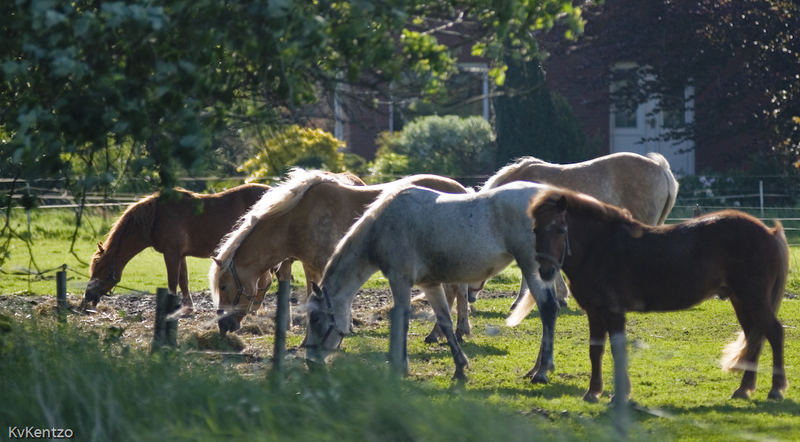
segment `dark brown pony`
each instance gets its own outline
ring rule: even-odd
[[[193,303],[188,287],[186,256],[210,257],[222,237],[229,232],[240,217],[269,190],[269,186],[258,184],[246,184],[215,194],[200,194],[178,188],[166,194],[155,193],[130,206],[115,223],[108,234],[106,240],[91,257],[90,279],[85,292],[83,306],[93,305],[119,282],[125,265],[138,253],[151,246],[163,255],[166,264],[169,290],[174,293],[179,284],[182,294],[182,300],[185,314],[192,311]],[[266,279],[261,286],[267,285]]]
[[[733,394],[733,398],[749,398],[755,388],[757,362],[765,338],[769,341],[773,355],[772,386],[767,398],[781,399],[787,386],[783,352],[784,331],[776,316],[783,294],[789,266],[789,251],[783,229],[779,222],[771,229],[755,218],[742,212],[729,210],[712,213],[678,224],[652,227],[634,220],[627,211],[600,202],[590,197],[561,189],[544,192],[533,199],[528,210],[535,229],[537,258],[540,263],[540,274],[544,280],[552,279],[559,267],[567,274],[575,299],[587,313],[590,333],[591,382],[583,399],[595,402],[603,391],[601,364],[606,334],[610,337],[615,365],[615,374],[621,382],[617,394],[625,401],[631,391],[626,364],[618,364],[618,360],[625,361],[625,311],[670,311],[688,308],[714,295],[730,299],[742,329],[737,341],[726,346],[722,364],[724,369],[739,369],[745,371],[740,386]],[[518,321],[529,312],[531,306],[519,306],[508,322]]]

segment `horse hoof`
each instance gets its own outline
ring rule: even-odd
[[[438,338],[432,333],[425,337],[424,342],[427,344],[431,344],[436,343],[438,342]]]
[[[744,400],[750,399],[751,391],[752,390],[748,390],[741,388],[739,388],[732,394],[731,399],[746,399]]]
[[[784,399],[784,395],[782,391],[774,389],[769,391],[767,398],[770,400],[782,400]]]
[[[466,367],[457,367],[452,379],[457,382],[462,383],[466,382],[467,378],[465,374],[464,369]]]
[[[180,315],[183,318],[187,318],[193,316],[194,311],[193,307],[188,307],[184,306],[181,310]]]
[[[549,379],[546,372],[544,371],[539,371],[534,374],[531,378],[531,383],[536,383],[545,384],[549,383]]]
[[[597,392],[588,391],[583,395],[583,399],[585,402],[592,403],[597,403],[601,394],[601,392]]]

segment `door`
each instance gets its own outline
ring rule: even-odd
[[[683,124],[693,122],[693,86],[686,86],[683,91],[682,97],[675,97],[671,100],[666,100],[661,107],[658,99],[652,99],[640,104],[634,109],[617,109],[612,105],[610,116],[610,152],[635,152],[643,155],[649,152],[657,152],[663,155],[669,161],[672,171],[679,176],[691,175],[695,173],[694,140],[684,140],[678,141],[661,139],[671,130],[677,128]]]

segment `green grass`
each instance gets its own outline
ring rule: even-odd
[[[361,328],[347,338],[327,377],[310,374],[295,360],[281,384],[267,382],[268,363],[242,370],[242,364],[211,362],[181,351],[165,359],[149,356],[141,349],[125,347],[106,338],[103,331],[88,332],[41,321],[10,320],[10,332],[0,332],[0,379],[0,425],[63,425],[75,429],[81,440],[227,439],[448,440],[615,439],[608,399],[613,389],[611,351],[604,356],[605,395],[599,404],[587,404],[580,399],[589,382],[588,329],[585,314],[571,301],[558,318],[555,347],[556,369],[548,385],[533,385],[521,377],[534,363],[542,329],[535,312],[515,329],[503,325],[511,299],[478,299],[472,316],[473,334],[462,346],[470,361],[466,385],[452,384],[453,363],[447,344],[424,345],[423,340],[432,323],[415,318],[409,332],[410,378],[404,381],[386,377],[387,323]],[[738,326],[730,302],[711,299],[692,309],[671,313],[628,314],[628,331],[632,396],[639,408],[632,413],[631,440],[796,440],[800,416],[800,395],[795,387],[800,380],[800,299],[784,299],[779,315],[786,328],[786,368],[790,386],[784,402],[766,401],[771,363],[770,347],[766,345],[759,364],[758,388],[752,401],[730,400],[741,374],[721,372],[718,361],[723,347],[734,338]],[[54,228],[34,228],[35,257],[41,269],[66,263],[80,270],[80,265],[69,256],[68,230],[58,227],[70,219],[52,216],[34,220]],[[123,285],[151,291],[165,284],[166,276],[160,255],[151,250],[131,261],[123,276]],[[1,292],[54,293],[55,282],[3,275]],[[513,266],[491,280],[487,290],[517,291],[520,272]],[[191,286],[195,291],[206,287],[207,259],[190,261]],[[800,248],[793,247],[788,293],[800,293]],[[84,232],[75,247],[86,260],[103,233]],[[21,242],[16,242],[4,269],[27,265],[27,253]],[[297,326],[289,336],[289,346],[297,346],[303,337]],[[385,280],[375,274],[367,286],[385,288]],[[271,352],[273,338],[267,334],[261,342]],[[92,221],[98,232],[104,220],[96,216]],[[304,284],[298,266],[295,284]],[[73,284],[83,281],[71,273]]]

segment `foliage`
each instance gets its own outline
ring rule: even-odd
[[[380,6],[368,1],[297,2],[256,0],[237,2],[167,0],[156,4],[149,0],[102,2],[79,0],[68,2],[15,0],[0,3],[0,140],[0,177],[12,179],[4,192],[3,205],[9,208],[15,194],[31,180],[45,179],[58,182],[83,203],[87,192],[99,190],[108,194],[133,183],[136,190],[174,187],[178,175],[202,175],[228,171],[242,159],[232,152],[240,144],[234,139],[245,130],[310,118],[301,110],[336,91],[374,90],[404,76],[416,78],[406,93],[413,96],[436,92],[453,70],[455,54],[439,42],[435,32],[457,26],[465,33],[464,45],[473,47],[474,52],[502,64],[495,42],[514,37],[528,54],[537,51],[533,31],[548,27],[560,19],[576,32],[581,29],[580,11],[567,0],[550,0],[534,3],[461,0],[435,1],[392,0]],[[0,233],[6,241],[17,233],[10,229],[8,209]]]
[[[301,127],[297,125],[292,125],[284,129],[275,131],[263,141],[262,147],[256,149],[253,157],[245,161],[238,170],[249,173],[248,180],[262,180],[283,175],[292,167],[300,167],[308,169],[322,169],[334,172],[340,172],[344,170],[344,155],[339,151],[346,146],[331,134],[320,129],[313,129]]]
[[[562,96],[549,90],[544,80],[542,69],[538,61],[525,62],[511,58],[507,61],[509,68],[505,83],[494,100],[496,119],[497,143],[497,167],[502,166],[522,156],[534,156],[546,161],[560,163],[569,163],[587,160],[590,156],[586,137],[580,128],[569,104]]]
[[[374,175],[393,173],[403,175],[414,173],[430,173],[454,177],[468,177],[488,173],[493,169],[495,152],[494,135],[488,122],[481,117],[474,116],[465,118],[450,115],[442,117],[438,116],[421,117],[406,125],[402,131],[393,136],[383,135],[378,140],[381,145],[372,168]]]
[[[283,379],[249,379],[228,367],[210,364],[189,354],[146,355],[141,349],[131,349],[110,337],[111,330],[88,333],[65,326],[13,321],[1,316],[3,328],[0,332],[0,366],[4,375],[0,381],[4,394],[0,414],[9,426],[71,429],[78,440],[328,440],[332,435],[341,440],[447,440],[481,439],[524,440],[554,438],[552,430],[543,432],[535,422],[497,407],[488,407],[475,400],[444,391],[431,391],[355,361],[337,363],[328,373],[309,373],[299,365],[290,366]],[[567,433],[557,439],[577,440]]]
[[[585,9],[587,24],[585,38],[569,49],[572,55],[584,59],[578,72],[569,73],[572,83],[596,84],[596,65],[611,66],[618,61],[635,62],[637,67],[610,72],[611,80],[619,86],[612,97],[617,105],[630,108],[648,98],[658,98],[662,108],[682,108],[684,86],[694,85],[695,115],[693,124],[677,123],[664,137],[672,140],[693,139],[699,144],[716,142],[727,146],[725,153],[733,166],[740,164],[753,152],[776,155],[785,163],[792,163],[800,154],[800,83],[797,78],[797,67],[800,63],[800,8],[797,2],[782,0],[703,1],[679,2],[664,0],[607,2]]]

